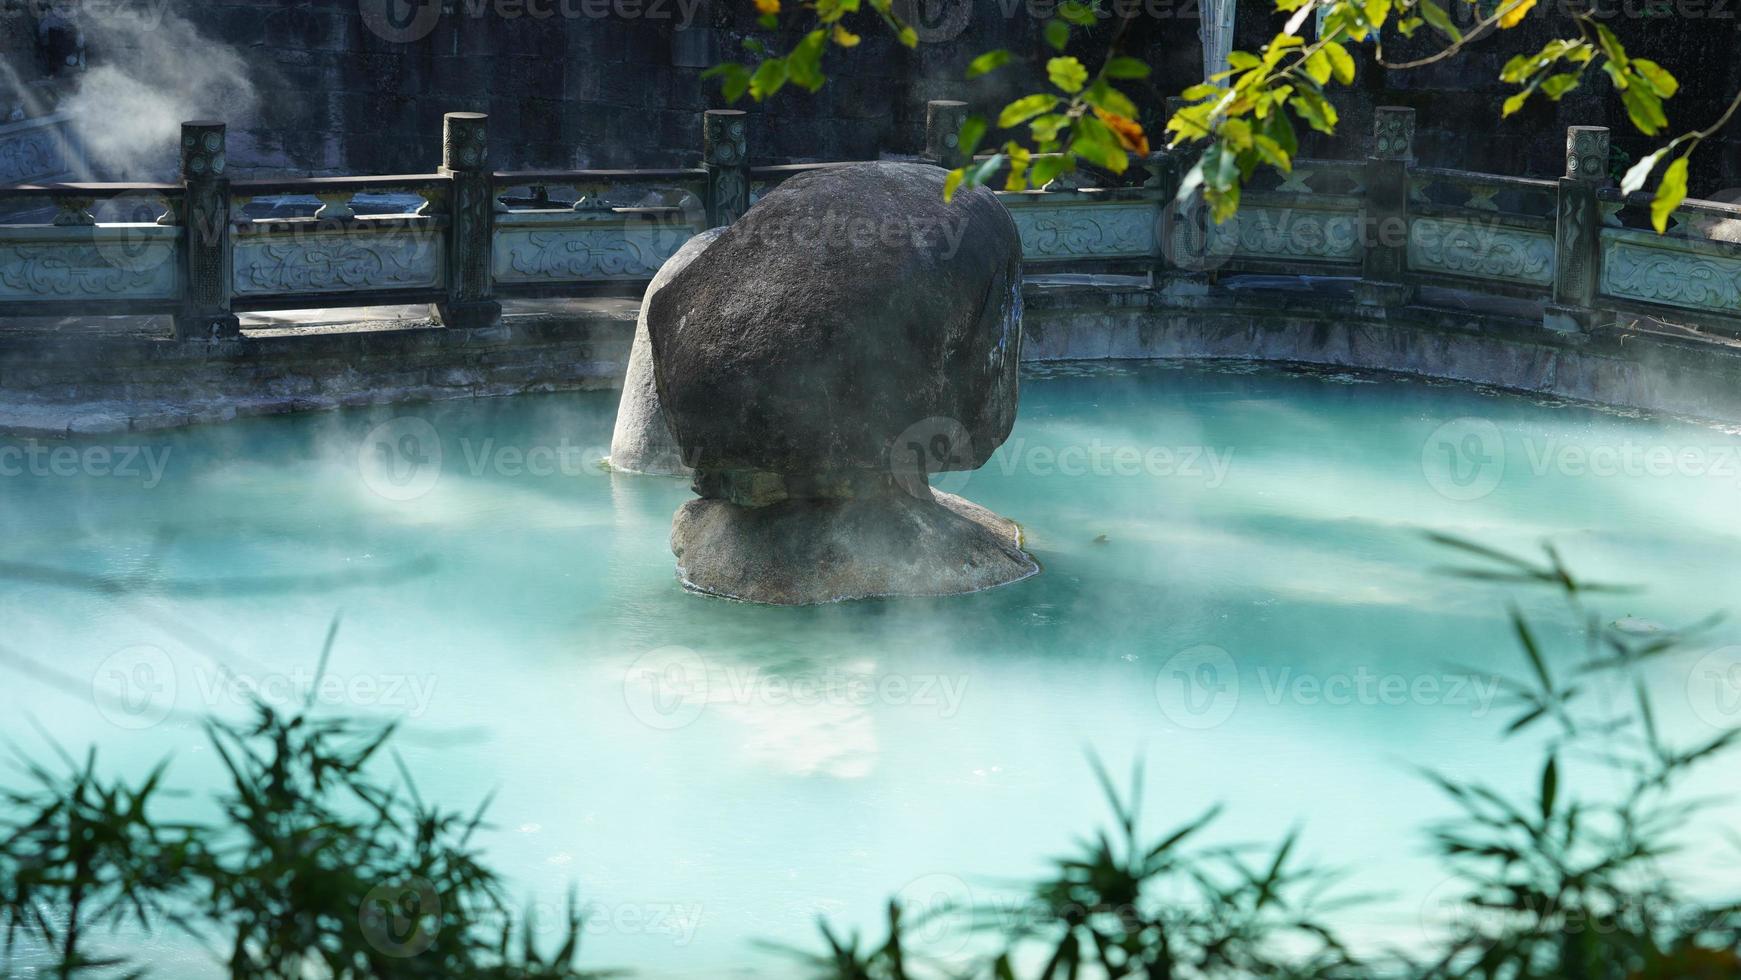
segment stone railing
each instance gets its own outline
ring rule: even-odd
[[[428,304],[449,328],[496,323],[502,299],[635,293],[693,233],[731,222],[769,189],[797,173],[834,164],[751,168],[741,111],[708,111],[699,167],[673,170],[498,173],[489,168],[485,116],[459,112],[446,117],[441,168],[430,174],[231,182],[225,174],[225,131],[222,123],[184,123],[180,181],[173,184],[16,184],[0,187],[0,207],[37,215],[36,223],[0,225],[0,316],[170,313],[183,339],[234,336],[240,313],[256,310]],[[1569,133],[1566,177],[1544,181],[1417,167],[1413,160],[1414,110],[1383,107],[1376,116],[1372,154],[1364,161],[1299,160],[1290,174],[1260,174],[1246,190],[1237,217],[1221,225],[1208,220],[1200,201],[1175,200],[1190,157],[1162,152],[1143,160],[1123,186],[1000,193],[1021,232],[1027,262],[1033,272],[1132,272],[1187,283],[1232,274],[1314,275],[1352,279],[1361,302],[1384,307],[1416,302],[1418,287],[1444,287],[1542,300],[1545,326],[1564,331],[1589,329],[1628,315],[1652,315],[1741,333],[1741,208],[1692,200],[1680,207],[1666,236],[1649,229],[1647,200],[1623,200],[1607,178],[1607,130],[1575,126]],[[949,166],[960,162],[952,138],[965,106],[942,101],[931,105],[926,157]]]

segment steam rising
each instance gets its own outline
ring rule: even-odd
[[[260,102],[255,79],[240,53],[209,38],[180,16],[151,6],[108,5],[98,15],[83,17],[82,24],[93,65],[61,107],[74,113],[74,129],[86,155],[86,174],[129,179],[167,178],[177,167],[179,124],[185,120],[209,118],[230,122],[232,129],[253,116]]]

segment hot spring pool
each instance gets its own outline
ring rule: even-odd
[[[1741,438],[1728,432],[1417,381],[1147,366],[1053,368],[1027,375],[1013,439],[983,470],[936,483],[1021,522],[1044,573],[1010,587],[956,599],[882,601],[809,608],[756,607],[685,593],[666,543],[672,511],[690,494],[682,481],[612,475],[595,465],[610,440],[615,393],[566,394],[243,421],[220,427],[49,444],[0,439],[0,557],[118,584],[108,595],[14,565],[0,584],[0,646],[9,658],[0,674],[0,733],[27,755],[46,756],[45,732],[73,749],[96,743],[108,768],[134,774],[172,754],[171,783],[192,791],[216,785],[219,769],[192,716],[243,713],[242,683],[284,706],[305,694],[329,620],[343,612],[339,643],[319,698],[328,710],[403,721],[402,752],[426,795],[463,809],[496,792],[485,848],[521,897],[557,907],[572,882],[592,912],[585,963],[661,976],[779,975],[786,967],[753,940],[814,946],[817,915],[876,934],[889,895],[985,900],[1108,819],[1083,753],[1093,747],[1121,772],[1139,749],[1149,757],[1148,826],[1155,832],[1224,801],[1215,840],[1274,840],[1298,823],[1306,855],[1353,872],[1348,888],[1383,897],[1340,918],[1359,945],[1410,945],[1426,936],[1447,877],[1427,853],[1421,825],[1450,811],[1413,763],[1523,791],[1537,778],[1541,757],[1528,742],[1503,742],[1490,679],[1453,664],[1518,672],[1503,601],[1515,594],[1545,622],[1562,623],[1554,597],[1448,578],[1432,570],[1448,556],[1421,537],[1430,528],[1522,552],[1550,537],[1586,576],[1650,583],[1650,592],[1606,603],[1613,616],[1677,626],[1732,605],[1741,562]],[[1665,726],[1691,738],[1740,721],[1741,628],[1726,625],[1704,652],[1652,667]],[[153,939],[158,976],[216,975],[206,958],[171,936]],[[1733,881],[1734,864],[1694,852],[1686,868],[1693,881]],[[1707,787],[1735,786],[1741,767],[1705,771]]]

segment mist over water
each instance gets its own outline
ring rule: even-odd
[[[1009,450],[971,474],[942,474],[943,487],[1021,522],[1044,572],[1012,586],[964,597],[778,609],[684,593],[668,545],[672,513],[692,496],[685,480],[614,475],[596,465],[610,439],[615,392],[417,405],[256,420],[184,432],[128,435],[168,465],[98,478],[20,475],[0,484],[0,556],[139,582],[127,598],[0,581],[4,643],[77,680],[71,691],[0,673],[0,735],[33,752],[44,745],[24,713],[74,751],[95,743],[113,771],[136,772],[171,755],[170,785],[200,792],[222,777],[191,716],[246,710],[220,662],[281,703],[303,691],[333,613],[344,612],[322,710],[402,723],[402,751],[425,796],[462,810],[497,792],[482,845],[520,896],[556,906],[570,885],[606,910],[586,940],[586,967],[633,967],[646,977],[792,976],[750,945],[757,938],[813,947],[816,915],[873,932],[891,893],[953,881],[982,899],[1107,818],[1082,755],[1091,745],[1117,767],[1147,749],[1152,830],[1225,801],[1225,841],[1273,841],[1298,819],[1311,857],[1353,872],[1349,890],[1385,896],[1346,915],[1345,932],[1363,948],[1424,942],[1424,909],[1446,876],[1424,852],[1422,824],[1445,813],[1442,797],[1406,763],[1412,758],[1510,790],[1539,779],[1537,752],[1497,739],[1505,718],[1478,672],[1520,669],[1504,607],[1512,594],[1545,619],[1554,599],[1446,578],[1420,532],[1429,527],[1520,551],[1551,537],[1583,575],[1651,586],[1606,613],[1681,624],[1733,603],[1737,434],[1420,383],[1141,367],[1061,368],[1029,374]],[[116,714],[80,697],[139,659],[141,646],[165,664],[175,716]],[[1458,420],[1490,422],[1503,437],[1491,486],[1441,462],[1435,431]],[[1657,445],[1706,451],[1711,471],[1595,475],[1577,461]],[[1684,742],[1708,725],[1712,704],[1690,701],[1684,662],[1653,671],[1666,725]],[[188,593],[185,582],[246,582],[273,575],[325,583],[321,589]],[[165,976],[215,976],[203,955],[171,940],[153,959]],[[1188,687],[1217,658],[1236,688]],[[1740,774],[1726,761],[1696,791],[1731,789]],[[1689,883],[1733,880],[1727,866],[1689,869]],[[1600,790],[1568,760],[1567,784]],[[1716,645],[1741,642],[1725,625]]]

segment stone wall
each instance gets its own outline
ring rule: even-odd
[[[441,115],[458,109],[490,112],[496,162],[502,169],[691,166],[699,159],[701,110],[724,104],[703,66],[743,54],[742,41],[758,32],[749,0],[164,0],[140,6],[184,22],[202,39],[167,57],[197,59],[221,47],[239,55],[259,95],[257,110],[236,119],[241,101],[201,92],[203,114],[229,117],[235,175],[425,172],[437,163]],[[919,152],[926,100],[964,96],[985,112],[1041,82],[1020,68],[966,83],[961,74],[972,55],[999,46],[1040,62],[1048,53],[1037,31],[1055,0],[900,0],[926,40],[916,52],[903,49],[880,31],[866,30],[860,47],[830,52],[832,82],[815,95],[790,88],[768,105],[750,103],[752,155],[758,163],[781,163]],[[1610,125],[1621,153],[1636,158],[1653,144],[1632,132],[1607,81],[1595,78],[1557,105],[1540,100],[1512,120],[1498,120],[1499,104],[1510,90],[1497,79],[1505,60],[1573,29],[1559,4],[1545,2],[1522,26],[1474,42],[1448,62],[1406,72],[1366,64],[1353,91],[1339,98],[1345,122],[1340,136],[1307,147],[1320,154],[1364,156],[1373,106],[1398,103],[1419,109],[1418,152],[1423,164],[1529,176],[1556,176],[1562,168],[1564,128],[1574,124]],[[1605,21],[1638,53],[1675,69],[1687,87],[1668,107],[1677,132],[1714,121],[1741,80],[1737,34],[1741,0],[1603,0],[1613,7]],[[1135,14],[1118,43],[1156,67],[1155,79],[1132,94],[1150,105],[1196,81],[1200,73],[1199,0],[1114,0]],[[166,55],[130,36],[143,30],[174,38],[166,29],[113,21],[88,28],[91,68]],[[35,71],[33,3],[0,0],[0,62]],[[1741,152],[1732,138],[1706,147],[1695,166],[1695,191],[1708,195],[1741,183]],[[1241,0],[1236,46],[1254,50],[1278,27],[1271,0]],[[1071,49],[1096,59],[1119,29],[1110,20]],[[1386,50],[1389,60],[1408,60],[1431,49],[1422,39]],[[795,36],[768,39],[783,51]]]

